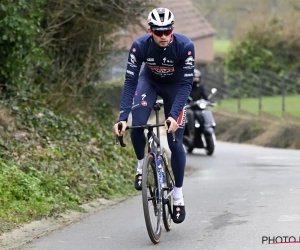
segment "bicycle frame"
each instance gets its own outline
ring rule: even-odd
[[[159,188],[158,189],[158,200],[160,200],[162,199],[161,194],[162,182],[161,178],[161,174],[158,168],[158,161],[159,156],[161,161],[162,160],[161,149],[160,140],[155,134],[153,131],[153,128],[149,128],[148,131],[147,135],[148,141],[148,154],[150,154],[153,156],[155,163],[155,168],[156,178],[158,181]]]
[[[156,177],[158,181],[159,184],[158,197],[159,200],[162,200],[161,189],[162,191],[162,185],[161,174],[158,168],[157,161],[159,157],[160,159],[160,161],[164,161],[165,166],[168,166],[166,160],[165,161],[163,154],[162,156],[161,149],[160,140],[155,134],[151,128],[148,131],[147,135],[148,141],[148,154],[150,154],[153,156],[155,163],[155,167]],[[167,168],[165,174],[165,175],[169,174],[169,176],[173,183],[174,181],[171,175],[168,170]],[[173,194],[174,190],[173,190],[165,197],[163,197],[163,199],[167,199]]]
[[[148,127],[147,140],[148,138],[148,154],[150,154],[153,156],[155,163],[155,170],[157,179],[159,183],[158,198],[160,200],[162,200],[161,189],[162,191],[162,185],[161,174],[158,168],[157,160],[160,158],[160,161],[164,161],[165,166],[169,167],[168,166],[166,160],[162,154],[161,149],[160,139],[159,130],[159,126],[155,127],[157,128],[157,136],[153,131],[154,126],[150,127]],[[159,113],[160,107],[158,106],[154,106],[154,109],[156,117],[156,124],[159,124]],[[171,179],[173,183],[174,181],[172,177],[167,169],[165,173],[165,175],[169,175],[170,179]],[[172,195],[174,191],[173,189],[166,197],[163,197],[163,199],[168,199],[170,195]],[[172,133],[174,139],[176,139],[174,133]]]
[[[148,131],[147,135],[148,143],[148,154],[150,154],[153,156],[155,163],[156,176],[159,183],[158,198],[160,200],[162,200],[161,191],[162,184],[160,172],[158,170],[157,160],[159,156],[161,160],[163,160],[165,165],[167,166],[167,162],[165,161],[164,157],[161,153],[160,137],[159,132],[159,127],[164,126],[164,124],[159,124],[159,112],[161,108],[162,104],[163,103],[156,103],[153,108],[155,112],[156,118],[156,124],[154,125],[148,125],[150,124],[139,126],[135,126],[127,127],[126,130],[131,129],[141,128],[149,130]],[[118,136],[117,135],[116,140],[117,145],[119,142],[122,147],[126,146],[123,141],[123,136]],[[174,131],[172,131],[172,133],[173,140],[176,144],[179,141],[176,139]],[[167,168],[167,173],[174,184],[174,181]],[[172,191],[168,193],[168,195],[163,199],[167,199],[173,192],[173,189]],[[153,131],[153,130],[156,126],[157,130],[157,136]],[[122,128],[122,123],[119,123],[119,132]],[[167,121],[167,125],[170,126],[170,121]]]

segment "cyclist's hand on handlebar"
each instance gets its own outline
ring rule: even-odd
[[[122,123],[122,130],[119,134],[118,127],[119,122],[114,125],[114,131],[117,136],[122,136],[124,133],[127,126],[127,122],[125,121],[121,121]]]
[[[176,120],[171,117],[168,117],[167,121],[168,119],[171,123],[169,129],[165,121],[164,125],[165,123],[165,127],[168,133],[172,132],[170,131],[174,131],[174,132],[178,129],[179,125],[178,125]]]

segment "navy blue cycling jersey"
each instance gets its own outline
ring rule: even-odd
[[[147,76],[157,84],[180,84],[177,95],[169,115],[177,120],[187,100],[191,90],[193,81],[194,63],[195,54],[193,42],[185,35],[175,32],[173,35],[173,39],[167,47],[161,47],[155,43],[150,34],[145,34],[134,41],[131,47],[128,58],[127,67],[120,109],[119,121],[127,120],[129,114],[131,110],[133,97],[135,92],[142,63],[145,63],[144,72]]]

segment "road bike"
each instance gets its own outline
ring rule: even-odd
[[[169,166],[166,150],[161,146],[159,128],[166,125],[162,124],[159,124],[159,112],[163,104],[163,100],[157,100],[153,108],[156,116],[156,124],[149,124],[138,126],[127,126],[125,130],[134,129],[147,129],[147,133],[148,145],[147,149],[148,153],[144,160],[144,164],[142,170],[142,196],[144,216],[148,234],[152,242],[156,244],[160,242],[162,230],[162,223],[167,231],[170,231],[172,226],[173,200],[174,179],[171,167]],[[127,145],[123,143],[123,136],[116,136],[116,144],[120,144],[123,148]],[[177,143],[178,141],[175,135],[174,131],[172,131],[173,142]],[[118,125],[119,133],[122,129],[121,121]],[[168,119],[166,123],[169,128],[171,123]],[[155,135],[153,130],[155,127],[157,130]],[[153,213],[153,220],[151,214]]]

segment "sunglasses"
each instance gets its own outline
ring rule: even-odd
[[[168,36],[172,34],[172,30],[167,30],[163,31],[157,30],[153,31],[152,29],[152,31],[154,34],[155,35],[159,37],[162,37],[163,35]]]

